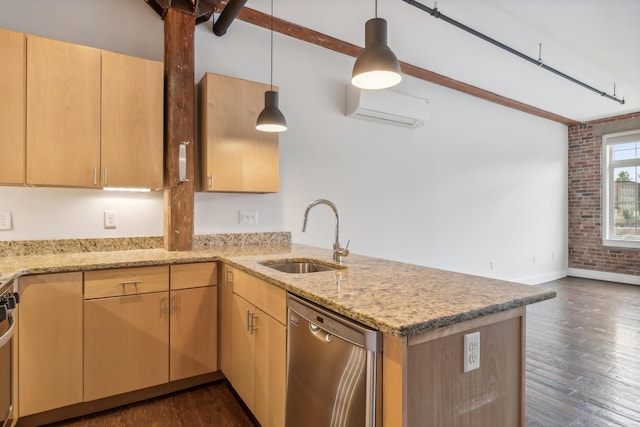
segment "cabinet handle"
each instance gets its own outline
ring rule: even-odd
[[[246,318],[247,330],[249,332],[251,332],[251,318],[252,314],[248,309],[247,312],[247,320]]]
[[[227,274],[226,286],[229,286],[233,284],[233,270],[229,268],[226,270]]]
[[[177,296],[175,293],[173,296],[173,309],[174,313],[177,312]]]
[[[94,175],[93,182],[94,180],[93,185],[96,186],[97,186],[97,166],[94,165]]]
[[[209,188],[212,188],[213,186],[213,175],[212,173],[208,175],[209,184]]]
[[[128,281],[121,281],[117,283],[122,286],[124,288],[125,285],[134,285],[136,288],[137,291],[137,285],[142,282],[139,280],[132,280]]]
[[[163,314],[166,314],[167,312],[167,299],[166,297],[162,297],[161,304],[161,310]]]
[[[104,168],[104,186],[107,186],[108,184],[108,169],[106,165]]]
[[[250,333],[253,334],[259,328],[255,327],[255,319],[259,317],[260,316],[257,316],[253,313],[251,313],[251,329]]]

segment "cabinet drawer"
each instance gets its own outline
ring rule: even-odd
[[[234,268],[233,273],[233,285],[234,293],[242,297],[284,325],[286,325],[286,309],[286,292],[285,290]]]
[[[203,262],[205,263],[183,264],[174,265],[170,266],[170,286],[172,290],[210,286],[217,284],[217,263],[213,262]]]
[[[84,283],[84,289],[85,299],[89,299],[118,296],[140,294],[162,291],[167,291],[169,288],[169,266],[156,266],[152,267],[141,267],[94,271],[85,272]]]

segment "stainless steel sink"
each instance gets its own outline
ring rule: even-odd
[[[342,267],[332,266],[321,262],[309,260],[277,260],[275,261],[266,261],[261,263],[261,264],[282,272],[296,274],[302,274],[326,271],[333,271],[337,269],[344,268]]]

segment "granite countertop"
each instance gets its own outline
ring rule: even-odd
[[[390,335],[406,336],[521,306],[553,298],[555,291],[535,286],[531,286],[352,254],[345,258],[344,268],[329,271],[304,274],[284,273],[260,264],[266,260],[315,259],[331,265],[332,251],[295,244],[276,244],[210,247],[189,251],[170,252],[163,249],[145,249],[41,255],[7,256],[0,257],[0,283],[25,274],[48,273],[209,261],[222,261],[290,292]]]

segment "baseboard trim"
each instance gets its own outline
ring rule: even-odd
[[[511,281],[523,284],[530,285],[537,285],[566,277],[568,273],[563,270],[562,271],[558,271],[537,275],[520,278]]]
[[[629,284],[636,285],[640,285],[640,278],[639,276],[616,273],[604,272],[592,270],[573,268],[569,268],[567,273],[568,276],[582,278],[606,281]]]

